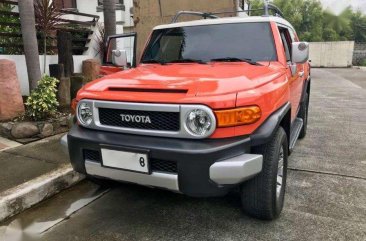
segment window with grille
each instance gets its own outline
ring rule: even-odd
[[[124,0],[116,0],[116,4],[124,4]],[[101,6],[103,5],[103,0],[98,0],[98,5]]]
[[[55,3],[56,7],[63,9],[73,8],[77,8],[77,5],[76,0],[54,0],[54,5]]]

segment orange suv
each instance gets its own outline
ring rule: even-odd
[[[261,219],[274,219],[279,215],[283,207],[286,183],[288,157],[292,151],[298,138],[303,138],[306,134],[310,86],[310,69],[308,61],[309,48],[307,42],[300,42],[292,25],[281,17],[273,16],[217,18],[214,14],[202,14],[206,19],[161,25],[154,28],[137,67],[132,60],[128,65],[126,50],[111,50],[112,62],[116,65],[133,67],[100,78],[84,86],[78,93],[73,105],[76,112],[77,122],[62,140],[63,145],[67,147],[73,168],[95,180],[109,179],[161,188],[196,197],[221,196],[234,189],[240,190],[243,208],[246,213]]]

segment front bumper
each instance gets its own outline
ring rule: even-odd
[[[215,196],[224,195],[232,188],[259,173],[262,168],[262,155],[250,154],[250,137],[239,137],[223,139],[213,139],[197,140],[179,139],[133,135],[94,130],[88,129],[75,125],[66,136],[62,138],[61,142],[69,151],[71,162],[75,170],[84,174],[156,187],[167,189],[183,193],[192,196]],[[152,171],[151,174],[145,174],[103,167],[100,163],[88,160],[84,154],[84,150],[92,150],[100,153],[101,149],[101,145],[108,145],[118,147],[128,147],[149,150],[149,158],[161,161],[176,161],[177,169],[176,173],[169,173],[158,171]]]

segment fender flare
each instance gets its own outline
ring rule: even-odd
[[[309,76],[306,81],[305,80],[303,91],[302,89],[301,101],[299,102],[303,103],[305,100],[306,102],[305,98],[307,90],[309,89],[309,95],[310,95],[311,79],[311,77]]]
[[[286,115],[287,114],[291,111],[291,103],[287,102],[268,117],[266,121],[251,135],[250,134],[251,146],[255,146],[263,144],[269,141],[269,139],[273,136],[275,132]]]

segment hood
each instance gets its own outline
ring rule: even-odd
[[[266,83],[282,75],[284,72],[279,70],[284,68],[280,65],[271,63],[263,66],[252,65],[245,63],[234,63],[191,64],[168,64],[164,65],[152,64],[146,64],[130,70],[124,71],[109,75],[94,81],[85,86],[83,90],[94,92],[116,91],[135,92],[151,92],[149,91],[164,93],[185,93],[189,96],[201,96],[220,95],[238,92],[253,89]]]
[[[133,102],[204,104],[214,109],[230,108],[235,107],[237,94],[239,92],[254,89],[284,74],[286,70],[280,63],[265,63],[261,66],[257,66],[244,63],[221,63],[199,64],[168,64],[164,65],[152,64],[146,64],[140,65],[136,68],[109,75],[97,80],[93,81],[86,85],[78,92],[77,99],[92,99]]]

